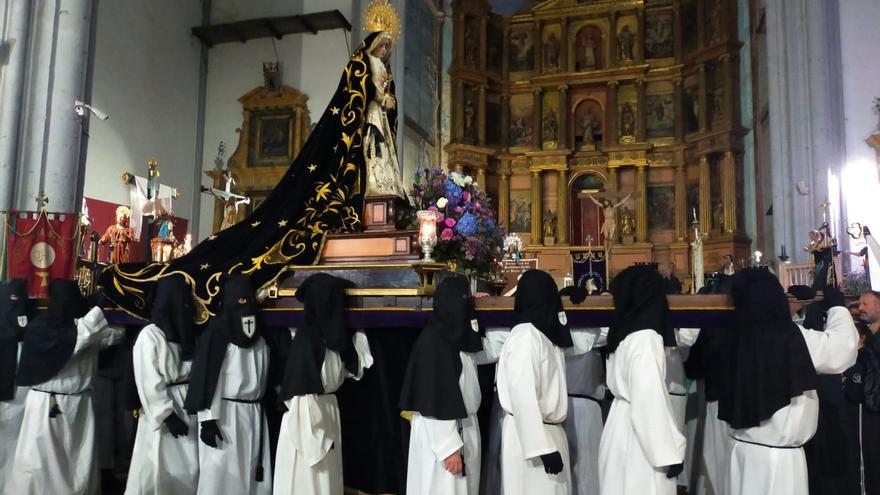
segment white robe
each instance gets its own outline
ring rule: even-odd
[[[480,482],[481,438],[476,414],[480,406],[482,398],[477,375],[477,363],[473,354],[460,352],[462,370],[459,380],[459,385],[468,417],[460,420],[440,420],[414,412],[411,423],[406,489],[407,495],[478,495]],[[454,476],[445,469],[443,462],[446,458],[462,448],[466,476]]]
[[[497,369],[497,383],[500,405],[507,414],[503,418],[501,456],[503,491],[504,495],[566,495],[571,492],[570,467],[567,438],[562,424],[566,418],[568,406],[564,351],[555,345],[535,327],[529,323],[522,323],[513,328],[502,350]],[[565,465],[559,474],[550,475],[545,472],[540,455],[559,452]]]
[[[604,366],[597,348],[606,345],[608,327],[587,329],[571,329],[574,348],[566,350],[566,374],[569,408],[564,424],[569,444],[569,454],[571,461],[572,493],[578,495],[599,495],[598,464],[599,446],[603,428],[603,421],[600,403],[605,396]]]
[[[72,356],[58,373],[47,381],[32,387],[25,400],[25,413],[8,481],[4,485],[5,495],[44,495],[53,494],[76,495],[96,493],[100,490],[97,469],[94,416],[90,391],[91,383],[97,371],[99,350],[120,341],[124,335],[124,329],[109,326],[100,308],[94,307],[76,323],[77,337]],[[60,412],[55,418],[48,417],[54,403]]]
[[[309,494],[314,495],[343,495],[342,447],[339,408],[335,393],[347,377],[359,380],[363,375],[363,370],[373,365],[365,333],[358,332],[353,339],[359,360],[358,373],[354,375],[348,373],[339,354],[331,350],[326,350],[321,371],[321,377],[324,393],[320,395],[312,394],[297,396],[285,401],[288,410],[282,417],[276,454],[276,468],[273,486],[275,495]]]
[[[687,405],[690,400],[696,400],[691,395],[693,391],[693,387],[689,390],[684,367],[684,363],[687,359],[692,345],[696,342],[700,330],[693,328],[674,329],[677,347],[666,350],[666,383],[675,419],[680,431],[685,432],[687,440],[683,472],[677,477],[677,484],[688,488],[690,477],[690,469],[692,461],[694,437],[696,430],[694,421],[690,425],[686,425],[686,417]]]
[[[25,402],[29,387],[16,387],[13,398],[8,401],[0,401],[0,480],[4,480],[8,479],[19,435],[20,428],[24,418]],[[18,358],[20,358],[21,348],[20,342],[18,345]]]
[[[250,347],[243,348],[230,343],[227,348],[210,409],[198,411],[198,422],[216,420],[223,439],[218,441],[217,449],[200,443],[198,451],[199,467],[198,495],[214,495],[222,493],[241,495],[263,495],[272,493],[272,480],[268,426],[263,408],[259,401],[265,393],[269,362],[268,348],[263,338],[259,336]],[[257,482],[256,475],[262,441],[263,480]]]
[[[646,329],[630,333],[607,359],[607,385],[615,397],[606,422],[601,441],[599,467],[600,486],[602,495],[675,495],[676,481],[666,477],[666,471],[663,467],[684,462],[685,439],[676,420],[665,383],[666,357],[661,336],[653,330]]]
[[[180,344],[168,342],[162,330],[152,323],[142,330],[135,341],[133,352],[134,377],[142,407],[125,491],[126,495],[146,494],[159,495],[174,493],[187,494],[196,492],[199,478],[199,431],[195,417],[188,415],[184,409],[184,403],[188,386],[180,382],[189,382],[191,361],[182,361],[180,355]],[[189,426],[189,434],[184,437],[175,438],[163,423],[171,414],[175,414]]]
[[[500,459],[501,447],[501,433],[503,421],[505,414],[499,403],[497,391],[492,394],[492,401],[489,424],[487,432],[481,432],[482,435],[488,435],[487,449],[483,454],[483,461],[481,466],[480,491],[481,495],[501,495],[501,463]],[[509,329],[493,327],[486,330],[486,335],[483,339],[484,353],[480,353],[477,364],[486,364],[497,363],[504,343],[509,335]]]
[[[734,439],[730,465],[730,494],[735,495],[771,494],[776,495],[800,495],[809,493],[807,468],[802,445],[811,439],[816,432],[819,406],[816,391],[811,390],[791,399],[791,404],[778,410],[773,416],[756,427],[734,430],[731,435]],[[848,310],[843,307],[833,307],[828,311],[825,331],[821,332],[800,328],[817,373],[824,374],[842,373],[855,363],[857,355],[858,335]]]
[[[706,403],[705,422],[703,444],[703,465],[705,469],[705,482],[700,484],[701,491],[697,491],[696,495],[729,495],[729,482],[730,458],[733,442],[730,436],[731,431],[729,425],[718,418],[718,400]]]

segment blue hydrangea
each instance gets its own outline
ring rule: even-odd
[[[459,198],[462,194],[462,188],[450,180],[447,180],[445,186],[446,194],[447,198]]]
[[[455,231],[460,235],[465,236],[471,236],[477,234],[477,218],[473,214],[466,212],[461,217],[455,227]]]

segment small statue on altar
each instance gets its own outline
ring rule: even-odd
[[[635,121],[636,123],[635,113],[631,104],[626,102],[621,109],[621,137],[635,136]]]
[[[713,226],[717,228],[723,232],[725,228],[724,223],[724,212],[723,203],[720,201],[715,201],[713,205],[712,212],[712,220]]]
[[[588,108],[584,115],[581,123],[583,131],[583,136],[582,147],[587,151],[593,150],[595,146],[595,133],[597,125],[597,121],[592,112],[592,109]]]
[[[618,47],[619,59],[622,61],[631,61],[634,59],[635,33],[630,29],[629,25],[625,25],[619,33],[618,36]]]
[[[623,206],[621,213],[621,233],[623,238],[629,237],[634,235],[635,231],[635,219],[633,213],[631,209]]]
[[[602,199],[601,203],[591,195],[588,196],[591,201],[604,211],[604,220],[601,229],[604,239],[606,253],[610,253],[610,249],[617,236],[617,215],[616,210],[630,199],[632,193],[630,193],[619,202],[615,204],[608,199]]]
[[[559,40],[553,32],[549,36],[547,41],[544,46],[544,67],[548,69],[559,69],[559,57],[561,45]]]
[[[116,224],[108,227],[103,235],[100,239],[100,244],[110,244],[110,263],[116,264],[121,263],[126,263],[130,261],[130,253],[129,244],[133,241],[134,237],[133,229],[129,225],[131,212],[130,208],[123,206],[119,206],[116,211]]]
[[[545,115],[543,125],[543,139],[545,143],[557,143],[558,137],[558,125],[556,113],[552,108]]]
[[[544,217],[543,222],[543,238],[544,244],[550,246],[555,244],[557,224],[557,217],[548,210]]]
[[[705,284],[705,278],[703,252],[704,239],[708,234],[700,232],[700,225],[695,213],[692,224],[694,229],[694,240],[691,244],[692,252],[693,280],[692,289],[692,293],[697,293]]]
[[[402,186],[395,142],[395,131],[388,113],[393,112],[392,117],[396,117],[396,100],[393,89],[394,80],[388,65],[392,49],[392,39],[391,34],[383,31],[373,38],[370,44],[365,50],[368,56],[372,82],[376,89],[372,99],[368,102],[366,113],[364,155],[367,168],[367,196],[396,196],[406,199],[406,194]]]
[[[476,112],[472,93],[468,92],[464,104],[464,114],[463,137],[470,139],[474,139],[474,130],[475,128],[474,123]]]
[[[596,42],[593,38],[591,32],[588,32],[583,45],[583,64],[582,69],[586,70],[595,68],[597,64],[596,61],[595,52],[597,47]]]

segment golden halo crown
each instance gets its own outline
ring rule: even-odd
[[[365,8],[364,15],[363,27],[366,32],[387,32],[395,43],[400,37],[400,20],[397,12],[388,0],[371,0],[370,4]]]
[[[129,217],[131,216],[131,211],[129,207],[123,205],[116,208],[116,217],[122,216]]]

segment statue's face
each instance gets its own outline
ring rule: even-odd
[[[391,40],[384,39],[372,50],[371,55],[372,55],[380,59],[384,62],[386,62],[390,59],[392,45],[391,44]]]

